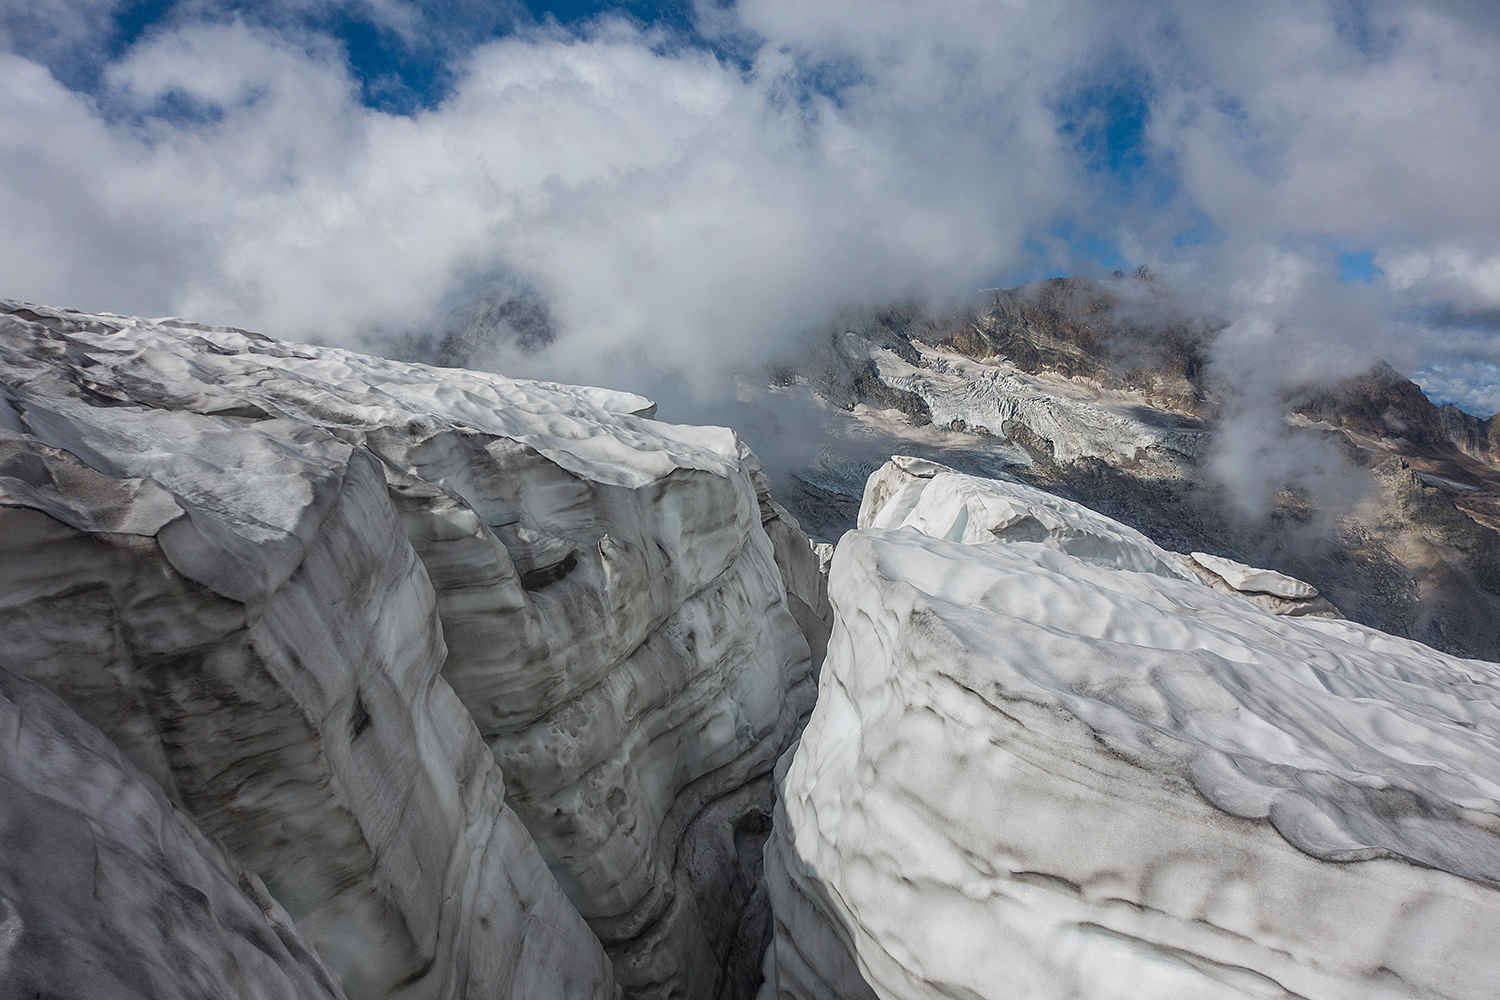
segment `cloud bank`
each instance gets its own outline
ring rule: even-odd
[[[1145,263],[1231,323],[1219,364],[1248,387],[1339,376],[1381,355],[1408,371],[1448,371],[1447,395],[1462,396],[1464,366],[1490,362],[1500,285],[1500,18],[1488,3],[1279,0],[1239,8],[1174,0],[975,0],[698,3],[685,18],[645,20],[626,9],[563,23],[518,7],[402,2],[237,5],[180,3],[133,36],[121,27],[134,8],[101,0],[51,1],[0,15],[0,295],[91,309],[180,316],[341,343],[433,329],[486,290],[522,287],[549,305],[558,337],[545,349],[501,358],[514,372],[637,387],[644,379],[716,387],[715,377],[761,361],[842,306],[914,295],[947,296],[1045,274]],[[386,99],[409,84],[375,73],[336,24],[367,23],[397,70],[428,59],[433,86],[415,99]],[[1341,254],[1368,254],[1373,281],[1339,282]]]

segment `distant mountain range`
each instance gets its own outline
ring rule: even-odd
[[[1207,466],[1218,434],[1226,432],[1225,396],[1209,363],[1211,344],[1222,325],[1184,315],[1147,273],[1103,282],[1064,277],[992,293],[980,307],[941,313],[900,305],[869,313],[794,364],[772,368],[772,383],[803,384],[846,420],[889,432],[907,453],[922,453],[968,473],[1010,476],[1076,500],[1137,528],[1168,549],[1208,551],[1308,580],[1351,618],[1458,654],[1500,660],[1500,414],[1483,419],[1429,400],[1417,385],[1386,364],[1339,384],[1284,392],[1284,431],[1273,444],[1277,449],[1318,448],[1338,456],[1364,495],[1333,502],[1291,482],[1274,493],[1264,517],[1242,517]],[[859,488],[872,465],[827,455],[780,486],[787,505],[813,533],[832,540],[852,525]]]

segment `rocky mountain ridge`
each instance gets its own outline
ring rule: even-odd
[[[1410,381],[1387,367],[1326,390],[1304,391],[1286,399],[1283,448],[1314,447],[1341,454],[1346,477],[1365,492],[1360,501],[1327,501],[1292,486],[1277,493],[1263,516],[1249,519],[1235,510],[1207,467],[1223,417],[1205,358],[1215,328],[1177,317],[1154,282],[1136,276],[1103,283],[1061,278],[994,293],[980,309],[933,315],[909,306],[869,314],[833,339],[827,351],[802,362],[805,386],[867,428],[887,428],[891,450],[907,450],[979,475],[1009,475],[1097,508],[1177,551],[1205,551],[1309,580],[1334,604],[1359,621],[1463,655],[1500,659],[1500,459],[1493,447],[1500,416],[1481,421],[1451,406],[1437,407]],[[789,478],[785,502],[799,519],[832,538],[854,522],[863,480],[874,468],[827,461]],[[923,428],[920,443],[907,428]]]

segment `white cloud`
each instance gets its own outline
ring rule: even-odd
[[[1226,320],[1286,330],[1296,362],[1275,367],[1277,380],[1325,376],[1384,354],[1411,368],[1424,359],[1389,321],[1391,311],[1435,299],[1489,309],[1500,299],[1500,192],[1491,179],[1500,155],[1500,31],[1482,5],[1453,0],[1430,6],[1274,0],[1253,7],[1161,2],[936,0],[932,3],[746,0],[705,20],[705,29],[755,39],[748,69],[620,22],[596,21],[581,38],[547,27],[468,49],[451,92],[440,106],[401,117],[363,107],[337,44],[291,26],[298,4],[271,5],[243,23],[197,3],[106,68],[98,101],[66,88],[24,55],[0,56],[0,294],[71,305],[241,323],[284,336],[347,339],[361,331],[419,328],[496,276],[530,283],[551,301],[564,334],[548,355],[511,361],[556,377],[623,382],[650,370],[719,371],[760,358],[840,304],[970,288],[1022,263],[1069,264],[1050,224],[1065,217],[1102,230]],[[1167,193],[1114,200],[1063,129],[1064,109],[1091,86],[1137,86],[1149,110],[1142,154]],[[1333,283],[1332,245],[1373,248],[1388,278],[1376,288],[1344,289]],[[460,31],[410,3],[350,4],[403,36]],[[83,39],[105,7],[73,6],[53,19]],[[1205,247],[1178,247],[1172,238],[1193,217],[1218,236]]]
[[[1435,363],[1418,372],[1417,376],[1428,395],[1440,402],[1450,402],[1474,415],[1487,418],[1500,412],[1500,365],[1488,361],[1471,359],[1457,359]]]
[[[551,298],[568,336],[551,362],[575,377],[609,378],[621,357],[702,371],[766,356],[767,343],[822,319],[833,306],[927,288],[966,287],[1015,257],[1027,232],[1067,201],[1066,165],[1034,117],[1003,104],[974,125],[1001,125],[996,134],[965,135],[944,94],[909,91],[906,119],[881,113],[887,90],[844,109],[823,97],[786,101],[788,60],[769,49],[747,75],[694,47],[663,54],[655,39],[621,23],[603,24],[590,38],[512,37],[475,49],[453,94],[435,110],[400,118],[359,106],[352,84],[336,58],[239,23],[192,26],[158,36],[108,71],[110,120],[26,61],[10,56],[3,122],[12,164],[0,179],[6,197],[28,206],[37,240],[5,240],[5,293],[90,307],[183,314],[265,328],[280,335],[343,338],[370,328],[398,329],[431,320],[445,298],[486,274],[507,273],[531,282]],[[52,166],[27,172],[27,157]]]
[[[1395,248],[1377,254],[1376,262],[1394,288],[1426,298],[1445,300],[1464,310],[1491,310],[1500,308],[1500,248],[1488,254],[1470,249],[1450,246],[1420,248]]]
[[[1396,237],[1433,239],[1459,231],[1494,231],[1500,224],[1500,190],[1493,182],[1492,164],[1500,157],[1500,64],[1495,38],[1469,32],[1464,24],[1416,4],[1371,9],[1362,24],[1347,23],[1362,7],[1295,0],[1274,0],[1253,6],[1182,5],[1175,15],[1180,45],[1156,52],[1155,72],[1163,87],[1152,138],[1178,156],[1190,189],[1221,225],[1276,241],[1292,233],[1323,233],[1380,242]]]
[[[98,42],[108,34],[113,16],[121,5],[120,0],[46,0],[31,3],[8,0],[0,8],[0,50],[22,53],[41,63],[72,67],[87,73],[95,69],[102,60],[102,53],[97,52]]]

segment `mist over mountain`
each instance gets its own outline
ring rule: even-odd
[[[752,418],[741,423],[749,441],[773,440],[766,463],[780,498],[814,536],[833,541],[854,525],[867,478],[893,452],[924,456],[971,474],[1023,481],[1068,496],[1141,530],[1156,542],[1182,552],[1205,550],[1309,580],[1353,619],[1465,655],[1500,658],[1500,517],[1500,415],[1481,420],[1449,404],[1437,406],[1411,381],[1380,360],[1361,372],[1344,359],[1337,364],[1356,373],[1331,384],[1312,372],[1301,384],[1248,379],[1225,359],[1240,349],[1231,323],[1192,315],[1163,280],[1144,271],[1093,281],[1063,277],[990,293],[974,306],[936,310],[910,303],[841,315],[843,331],[809,338],[802,352],[769,367],[767,393],[745,392],[744,414],[785,410],[798,415],[762,430]]]
[[[519,342],[484,363],[516,373],[651,391],[677,378],[683,395],[724,396],[723,376],[761,364],[838,311],[913,297],[942,302],[1059,273],[1098,277],[1143,265],[1170,280],[1193,314],[1217,316],[1246,349],[1238,364],[1269,385],[1351,376],[1381,358],[1404,372],[1427,372],[1448,401],[1481,410],[1493,399],[1500,207],[1493,185],[1500,36],[1486,4],[1280,1],[1234,12],[1171,0],[1055,3],[820,4],[816,13],[772,0],[736,3],[513,5],[335,2],[312,4],[56,0],[7,7],[0,18],[0,193],[4,295],[147,315],[178,314],[343,345],[450,334],[454,315],[519,289],[546,305],[557,341],[538,352]]]

